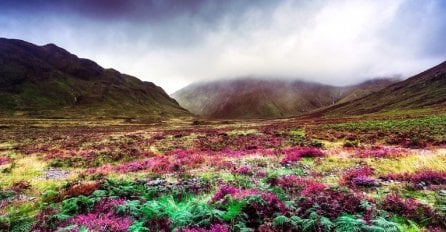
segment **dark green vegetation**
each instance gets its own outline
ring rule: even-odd
[[[353,141],[365,142],[370,141],[383,143],[391,145],[398,144],[411,147],[424,147],[428,144],[442,145],[446,144],[446,115],[445,113],[432,116],[424,116],[414,119],[376,119],[356,121],[344,123],[331,123],[329,122],[310,128],[311,133],[316,134],[321,138],[333,141],[343,138]]]
[[[396,82],[396,80],[388,79],[378,79],[365,82],[357,85],[344,87],[338,87],[309,82],[277,79],[270,80],[266,79],[246,78],[230,80],[209,82],[193,84],[178,91],[172,95],[185,108],[195,114],[207,117],[216,118],[273,118],[294,116],[323,107],[356,99],[377,91],[391,84]]]
[[[82,59],[52,44],[38,46],[18,40],[0,38],[0,111],[4,114],[24,115],[34,117],[78,117],[91,116],[112,118],[113,117],[136,117],[153,118],[190,115],[187,111],[180,107],[176,101],[168,96],[161,88],[150,82],[144,82],[134,77],[120,73],[112,69],[104,69],[91,60]]]

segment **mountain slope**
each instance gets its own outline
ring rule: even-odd
[[[388,80],[384,80],[362,84],[357,86],[339,87],[295,80],[247,78],[241,78],[239,79],[225,80],[192,84],[178,91],[172,95],[179,102],[181,106],[198,115],[215,118],[273,118],[291,116],[301,114],[322,107],[332,105],[345,98],[351,98],[360,97],[395,82]],[[370,89],[368,86],[374,86]]]
[[[383,112],[397,110],[413,109],[432,108],[446,108],[446,60],[445,62],[414,76],[404,81],[393,84],[379,91],[356,100],[334,106],[315,113],[326,115],[332,115],[345,114],[356,115],[368,113]]]
[[[378,91],[386,87],[399,81],[399,79],[395,78],[377,78],[375,79],[369,80],[355,85],[344,87],[344,92],[345,92],[344,96],[336,103],[338,104],[350,101],[361,98],[370,94]]]
[[[119,117],[123,116],[154,117],[188,115],[187,111],[180,107],[177,102],[166,94],[163,89],[150,82],[144,82],[134,77],[120,73],[112,69],[105,69],[89,59],[82,59],[53,44],[39,46],[20,40],[0,38],[0,99],[0,108],[3,113],[17,114],[22,113],[37,116],[76,116],[89,115],[105,117]]]

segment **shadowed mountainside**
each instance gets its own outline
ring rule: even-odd
[[[188,111],[180,107],[176,101],[168,96],[163,89],[150,82],[145,82],[112,69],[105,69],[90,60],[80,58],[53,44],[39,46],[20,40],[0,38],[0,108],[2,112],[8,114],[50,117],[94,116],[103,117],[143,117],[147,118],[189,115]]]
[[[359,99],[330,107],[314,113],[314,115],[339,115],[341,114],[356,115],[371,113],[393,111],[419,109],[433,109],[446,108],[446,60],[445,62],[403,81],[393,84],[374,93]]]

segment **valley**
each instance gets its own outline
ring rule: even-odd
[[[5,231],[224,231],[422,231],[443,231],[446,227],[446,165],[446,111],[423,110],[416,112],[405,112],[370,115],[366,117],[324,118],[296,118],[272,120],[180,120],[176,119],[153,123],[130,123],[122,119],[104,120],[76,120],[56,119],[48,120],[2,119],[0,141],[0,230]]]
[[[446,231],[446,62],[404,80],[374,79],[355,85],[338,87],[297,80],[254,79],[250,78],[193,84],[170,96],[160,87],[112,69],[105,69],[90,60],[80,58],[53,44],[39,46],[18,40],[0,39],[0,231],[22,232],[148,231],[203,232],[256,231],[353,231]]]

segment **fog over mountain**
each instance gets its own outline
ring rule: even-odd
[[[171,93],[191,83],[251,75],[258,76],[277,76],[313,81],[331,85],[345,85],[356,84],[372,77],[398,75],[408,77],[439,63],[446,58],[446,48],[443,41],[446,36],[446,2],[441,0],[380,0],[370,1],[324,0],[308,1],[294,0],[262,1],[214,0],[137,0],[121,1],[117,0],[67,1],[38,0],[34,1],[5,0],[0,2],[0,37],[23,39],[40,45],[54,43],[82,57],[89,57],[105,68],[114,68],[147,81],[153,81]]]
[[[369,80],[358,85],[346,86],[342,87],[326,85],[314,82],[295,81],[284,79],[260,77],[242,77],[236,79],[202,82],[192,84],[181,89],[171,96],[176,99],[182,107],[197,115],[212,118],[230,118],[234,119],[247,118],[272,118],[296,116],[317,109],[337,104],[351,101],[369,95],[397,82],[397,79],[389,78],[385,78]]]

